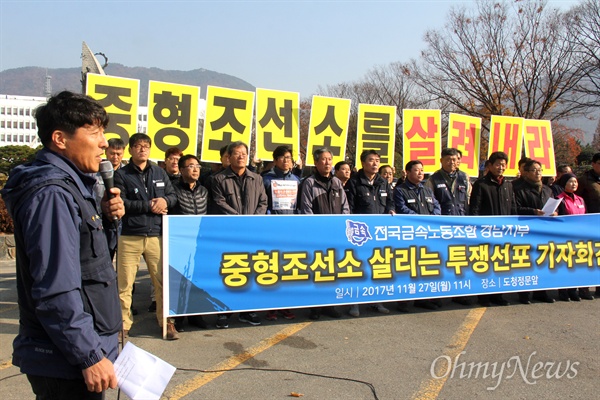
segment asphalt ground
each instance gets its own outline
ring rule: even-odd
[[[504,295],[513,305],[506,307],[465,307],[445,299],[442,309],[431,311],[411,307],[411,313],[402,314],[395,310],[395,303],[388,303],[391,314],[383,315],[361,305],[361,316],[355,319],[347,314],[348,307],[340,307],[345,314],[338,320],[323,315],[319,321],[308,320],[308,310],[295,310],[298,318],[291,320],[263,321],[261,326],[251,326],[238,321],[237,314],[231,318],[229,330],[214,329],[215,316],[207,316],[209,329],[186,326],[178,341],[163,341],[153,313],[148,312],[150,286],[147,270],[140,269],[133,303],[139,312],[132,327],[130,341],[178,368],[162,397],[166,399],[284,399],[298,397],[306,399],[468,399],[484,397],[488,399],[591,399],[600,397],[600,301],[518,304],[516,294]],[[35,398],[26,379],[11,363],[12,341],[18,330],[14,262],[0,262],[0,400]],[[109,389],[105,399],[127,399],[124,394]],[[550,291],[551,296],[557,298],[557,291]]]

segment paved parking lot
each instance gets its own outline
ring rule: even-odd
[[[131,331],[131,342],[163,359],[178,368],[163,395],[164,399],[284,399],[299,396],[305,399],[465,399],[485,397],[489,399],[521,399],[598,398],[600,391],[600,300],[567,303],[520,305],[487,308],[459,306],[446,299],[442,310],[428,311],[412,308],[408,315],[393,310],[389,315],[381,315],[361,305],[361,316],[355,319],[347,315],[347,307],[342,307],[345,314],[341,319],[334,320],[324,316],[318,321],[308,320],[308,310],[296,310],[297,318],[293,320],[266,321],[255,327],[238,322],[234,315],[228,330],[213,329],[215,316],[208,316],[210,329],[187,327],[178,341],[163,341],[152,313],[147,312],[149,301],[149,276],[141,269],[134,299],[139,314]],[[12,341],[18,330],[14,263],[2,262],[0,268],[0,396],[3,400],[33,398],[27,381],[10,362]],[[117,391],[109,391],[106,399],[117,399]],[[511,294],[506,297],[515,304],[517,295]]]

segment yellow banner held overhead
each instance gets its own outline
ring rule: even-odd
[[[448,138],[448,148],[456,148],[462,152],[460,170],[472,177],[477,177],[479,173],[480,155],[481,126],[482,122],[481,118],[463,115],[454,113],[449,113]]]
[[[154,160],[164,160],[165,152],[172,147],[176,147],[184,153],[196,155],[197,151],[198,119],[198,107],[200,92],[200,87],[153,81],[150,81],[148,95],[148,129],[147,133],[153,141],[150,154],[150,158]]]
[[[360,154],[365,150],[376,150],[380,156],[380,164],[394,166],[396,122],[396,107],[394,106],[359,104],[358,109],[356,161],[360,160]]]
[[[208,86],[207,90],[206,113],[203,134],[201,161],[208,162],[220,163],[220,149],[224,146],[236,141],[241,141],[250,147],[251,132],[254,106],[254,92],[230,89],[212,86]]]
[[[504,175],[509,177],[518,175],[518,162],[520,159],[523,146],[523,129],[524,119],[520,117],[513,117],[492,115],[491,120],[488,156],[492,153],[498,151],[505,152],[508,156],[509,160]]]
[[[525,156],[538,161],[542,164],[543,176],[556,176],[555,156],[553,142],[551,123],[549,120],[539,120],[525,119],[523,132],[524,138]]]
[[[409,161],[416,160],[421,161],[425,173],[433,173],[439,169],[439,160],[441,156],[441,110],[425,110],[403,109],[403,162],[405,166]]]
[[[316,149],[325,147],[331,151],[333,165],[340,161],[345,160],[345,151],[348,132],[348,127],[350,112],[351,100],[319,96],[313,96],[312,101],[307,148],[306,166],[314,166],[314,161],[312,155]]]
[[[292,149],[292,155],[296,161],[300,155],[299,148],[300,139],[299,120],[299,93],[282,91],[271,90],[256,88],[256,157],[262,160],[271,160],[273,151],[279,146],[285,145]]]
[[[86,81],[86,94],[98,101],[105,109],[109,116],[109,123],[104,133],[107,139],[116,138],[121,138],[127,147],[130,136],[138,131],[138,123],[139,85],[139,80],[88,73]]]

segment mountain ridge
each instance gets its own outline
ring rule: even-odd
[[[208,85],[251,91],[255,91],[255,86],[241,79],[234,76],[200,68],[189,71],[175,70],[165,70],[155,67],[129,67],[116,63],[111,63],[105,69],[106,75],[134,79],[138,79],[140,83],[140,105],[147,106],[148,84],[150,80],[196,86],[201,87],[201,97],[205,98]],[[66,89],[76,92],[81,92],[81,68],[53,68],[33,67],[29,66],[9,69],[0,72],[0,93],[9,95],[30,96],[44,96],[46,75],[51,76],[52,93],[56,93]]]

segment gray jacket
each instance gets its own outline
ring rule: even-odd
[[[266,214],[268,204],[268,200],[261,176],[246,169],[243,175],[239,176],[229,167],[213,177],[211,188],[211,192],[216,214],[235,215],[255,215]]]

